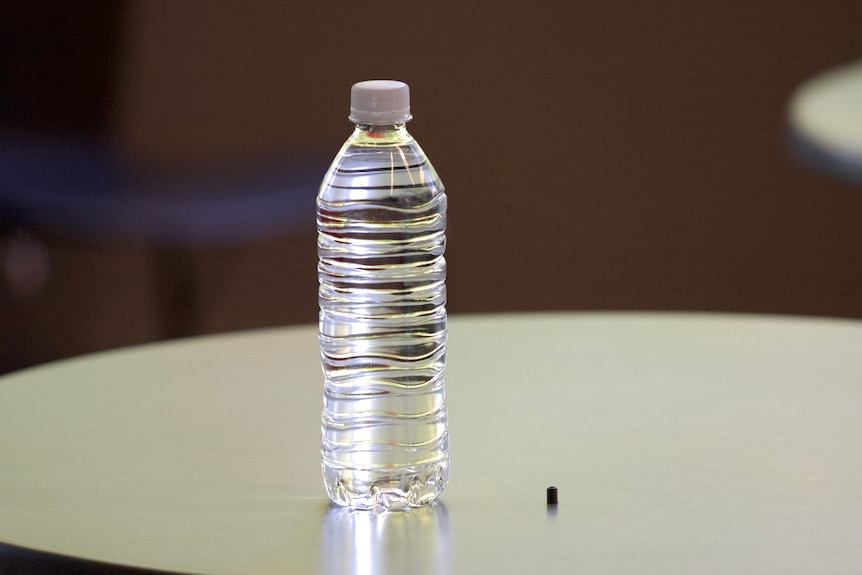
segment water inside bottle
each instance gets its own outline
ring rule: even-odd
[[[320,325],[320,345],[325,382],[322,421],[322,448],[324,483],[332,501],[349,507],[390,509],[429,504],[443,491],[449,476],[447,418],[443,375],[446,359],[447,319],[446,313],[445,256],[446,197],[442,183],[421,149],[401,125],[377,131],[359,127],[345,144],[326,176],[318,198],[318,229]]]

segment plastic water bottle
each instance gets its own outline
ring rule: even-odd
[[[350,118],[356,125],[326,174],[317,199],[319,302],[319,337],[325,382],[322,418],[322,464],[325,487],[334,503],[355,508],[384,510],[427,505],[438,497],[449,479],[449,445],[443,374],[446,360],[447,321],[444,253],[447,199],[441,181],[419,145],[405,129],[410,118],[409,87],[400,81],[372,80],[352,86]]]

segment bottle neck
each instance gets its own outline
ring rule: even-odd
[[[379,143],[404,142],[412,139],[406,128],[406,123],[398,124],[355,124],[354,140],[362,141],[372,143]]]
[[[368,133],[378,133],[395,132],[406,131],[406,123],[390,124],[363,124],[357,123],[355,125],[357,130]]]

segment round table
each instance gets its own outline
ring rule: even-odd
[[[189,573],[699,573],[857,573],[862,565],[862,321],[711,314],[604,313],[543,313],[451,317],[447,383],[453,479],[433,507],[379,515],[330,506],[320,478],[319,421],[322,385],[314,325],[154,344],[62,361],[0,378],[0,543],[100,562]],[[559,488],[559,505],[546,506],[546,487]]]
[[[862,61],[841,66],[822,73],[809,80],[795,91],[791,98],[788,112],[790,129],[791,145],[798,156],[813,167],[832,175],[862,185]]]

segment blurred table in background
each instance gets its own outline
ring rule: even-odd
[[[862,185],[862,60],[821,73],[804,84],[793,94],[789,108],[789,119],[792,145],[799,157],[813,167],[831,175]]]
[[[595,313],[544,313],[451,317],[447,381],[453,479],[436,506],[402,513],[353,513],[329,505],[320,478],[319,429],[321,378],[315,325],[167,342],[77,358],[0,378],[0,539],[7,564],[42,573],[82,566],[98,572],[99,562],[191,573],[473,573],[477,572],[606,573],[857,573],[862,561],[858,535],[862,529],[862,453],[857,446],[862,433],[862,321],[714,314]],[[559,506],[547,508],[544,492],[550,484],[559,487]],[[46,557],[43,551],[77,558]]]

